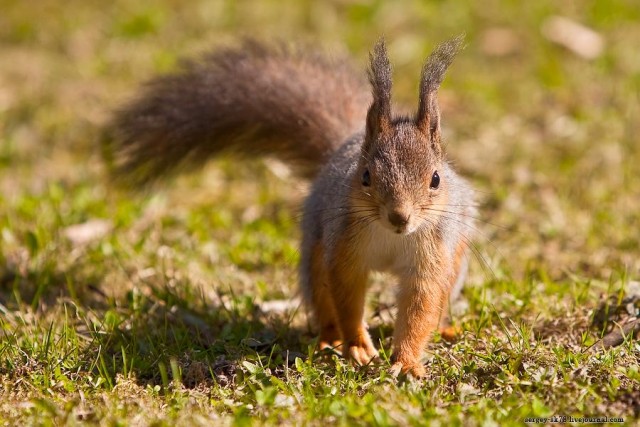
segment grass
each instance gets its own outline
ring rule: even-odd
[[[640,194],[638,135],[640,131],[640,57],[633,41],[640,38],[640,11],[634,1],[525,2],[487,1],[472,5],[440,2],[254,2],[152,2],[42,1],[37,4],[4,0],[0,20],[0,374],[0,418],[4,425],[169,425],[250,424],[521,425],[526,418],[557,415],[619,417],[636,424],[640,409],[639,343],[632,339],[610,350],[588,351],[589,346],[638,309]],[[280,174],[268,163],[219,159],[200,172],[178,178],[152,194],[134,195],[110,188],[98,144],[100,129],[112,109],[132,94],[141,80],[174,67],[177,60],[246,34],[313,41],[333,51],[347,48],[361,65],[377,37],[386,35],[396,74],[395,98],[413,107],[421,62],[434,43],[466,30],[469,44],[452,68],[441,95],[448,150],[457,167],[477,185],[482,205],[478,255],[464,293],[468,306],[457,319],[465,333],[453,344],[436,337],[427,352],[428,377],[420,382],[389,377],[385,366],[356,370],[334,355],[315,352],[316,340],[302,307],[289,297],[295,295],[299,209],[307,183]],[[539,29],[550,15],[563,15],[594,28],[607,42],[603,55],[588,62],[545,39]],[[390,355],[394,292],[387,277],[376,277],[369,295],[370,327],[385,356]],[[515,47],[505,55],[493,55],[489,35],[502,28]]]

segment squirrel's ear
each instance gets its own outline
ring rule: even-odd
[[[463,44],[464,38],[464,34],[440,44],[431,54],[423,66],[420,86],[419,101],[419,106],[416,121],[416,125],[424,134],[428,136],[435,150],[439,153],[441,152],[440,135],[440,114],[437,99],[437,92],[444,78],[445,73]]]
[[[373,102],[368,111],[367,118],[367,140],[372,141],[378,134],[387,132],[390,128],[391,124],[391,92],[392,82],[391,78],[392,72],[384,40],[382,38],[375,46],[373,51],[370,56],[369,80],[372,87]]]

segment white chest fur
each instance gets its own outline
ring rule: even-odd
[[[364,259],[368,260],[370,270],[376,271],[389,272],[397,274],[413,269],[416,263],[416,257],[421,256],[418,245],[416,240],[418,236],[414,234],[408,235],[396,234],[380,225],[374,222],[367,229],[363,231],[365,238],[361,240],[362,244],[359,250],[364,252]]]

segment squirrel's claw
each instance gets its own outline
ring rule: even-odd
[[[368,364],[374,361],[379,360],[379,356],[378,352],[373,345],[370,338],[365,330],[364,333],[355,340],[345,344],[345,348],[343,351],[344,356],[358,365],[363,366]]]
[[[417,379],[424,378],[426,375],[426,370],[424,366],[420,363],[408,365],[401,362],[396,362],[390,368],[389,372],[392,376],[397,377],[401,374],[409,375]]]
[[[358,365],[363,366],[368,364],[379,359],[378,351],[372,346],[357,346],[353,345],[348,348],[348,352],[345,356],[352,361]]]

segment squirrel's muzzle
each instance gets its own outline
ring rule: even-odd
[[[388,219],[391,224],[395,227],[400,228],[404,228],[409,222],[410,217],[410,213],[406,211],[400,210],[393,210],[388,213]]]

